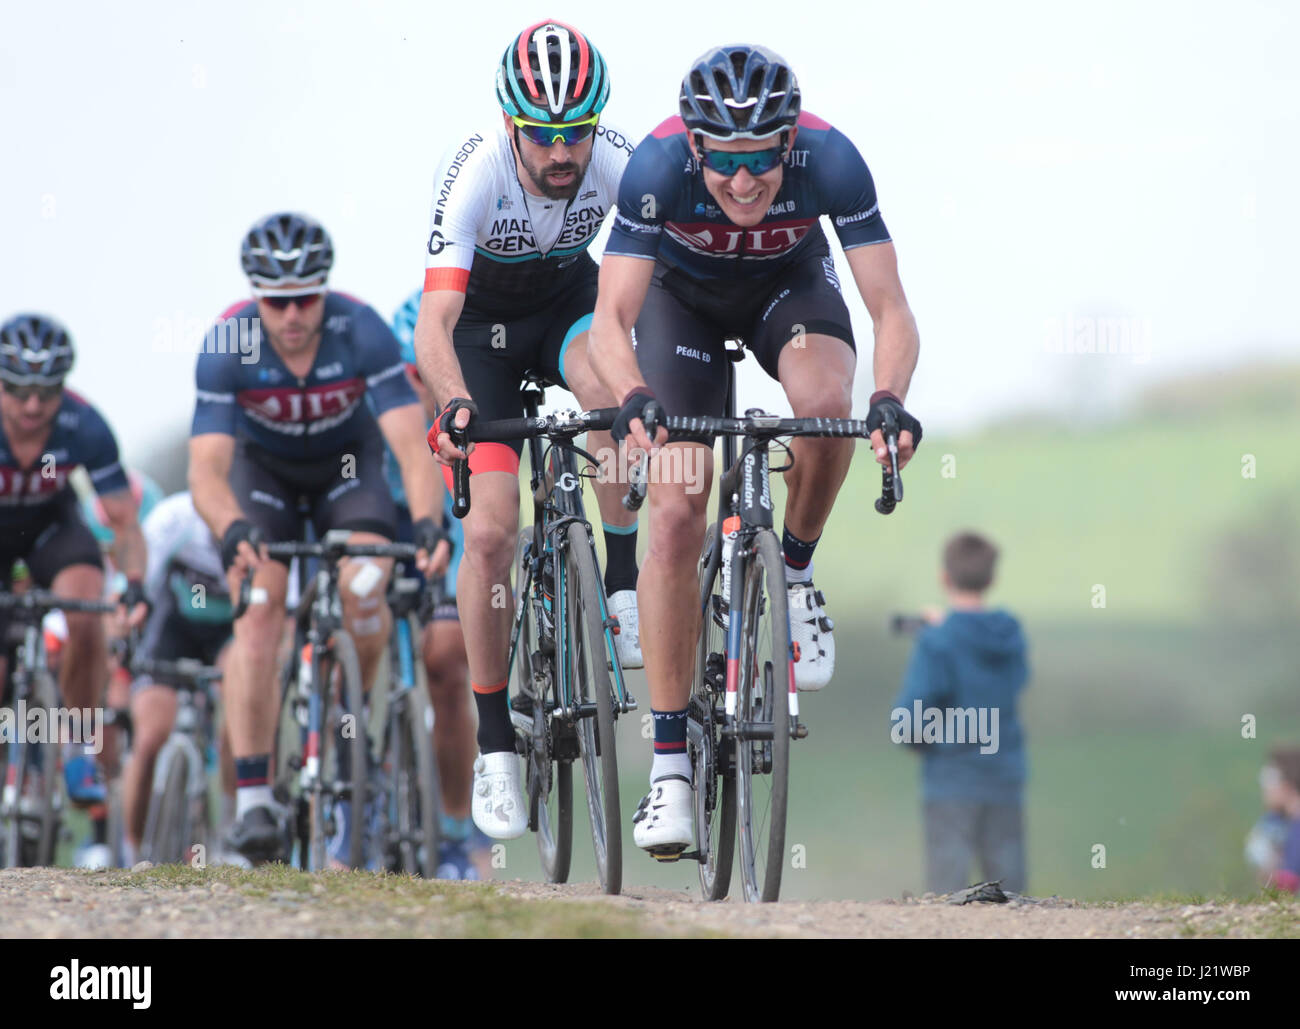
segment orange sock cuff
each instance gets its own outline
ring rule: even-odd
[[[499,683],[490,685],[483,685],[475,682],[471,682],[472,689],[474,693],[483,695],[498,693],[506,688],[508,680],[503,680]]]

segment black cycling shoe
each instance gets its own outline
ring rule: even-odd
[[[240,855],[253,864],[287,860],[288,850],[286,828],[282,821],[272,809],[266,806],[258,806],[248,810],[243,817],[233,822],[227,831],[223,842],[226,849]]]

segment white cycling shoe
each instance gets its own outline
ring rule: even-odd
[[[682,776],[672,775],[657,780],[652,784],[650,792],[642,799],[633,818],[635,844],[659,860],[677,860],[693,843],[694,802],[692,784]]]
[[[643,667],[643,658],[639,638],[639,622],[636,589],[617,591],[608,597],[609,614],[619,619],[619,631],[614,637],[617,654],[623,669],[638,669]]]
[[[527,827],[527,806],[521,790],[519,760],[514,752],[496,752],[478,756],[475,762],[472,796],[472,816],[475,825],[486,835],[499,840],[515,839],[523,835]]]
[[[787,593],[791,638],[795,654],[794,672],[796,686],[799,691],[819,691],[829,683],[834,671],[835,651],[832,622],[823,609],[824,597],[810,581],[788,584]]]

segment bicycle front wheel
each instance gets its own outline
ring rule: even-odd
[[[158,756],[161,767],[154,777],[154,789],[151,795],[145,830],[143,857],[155,864],[172,864],[180,862],[189,849],[187,825],[188,805],[188,762],[185,754],[179,747],[165,746]]]
[[[516,734],[525,758],[526,782],[530,825],[536,833],[541,868],[549,883],[566,883],[571,867],[573,810],[572,759],[555,757],[552,734],[552,715],[555,697],[554,639],[548,641],[548,652],[544,653],[533,607],[534,584],[530,572],[533,528],[524,528],[519,535],[515,563],[515,609],[518,628],[513,671],[516,693],[512,702],[523,709],[515,716]]]
[[[721,577],[717,569],[709,570],[715,541],[715,525],[707,530],[699,567],[703,612],[697,646],[696,664],[688,713],[688,754],[692,763],[695,788],[695,828],[700,858],[699,873],[702,894],[705,900],[723,900],[728,894],[732,874],[736,818],[736,800],[731,750],[721,731],[726,717],[722,706],[725,688],[726,626],[724,622],[725,601],[720,592]]]
[[[774,532],[759,529],[742,561],[744,584],[734,745],[741,870],[746,901],[775,901],[779,894],[783,867],[788,790],[788,762],[790,738],[789,694],[792,671],[784,558]]]
[[[603,587],[599,579],[588,526],[574,521],[569,525],[563,584],[567,647],[565,664],[571,676],[572,701],[578,709],[578,747],[582,760],[595,854],[602,890],[608,894],[620,893],[622,876],[621,831],[611,678],[607,662],[612,656],[604,622]]]
[[[391,762],[401,871],[432,879],[437,868],[441,806],[440,786],[432,740],[433,713],[424,676],[419,646],[413,644],[416,679],[414,687],[401,698],[401,707],[397,715],[396,739],[392,741],[393,758]],[[407,615],[410,638],[417,645],[421,637],[415,616]]]
[[[329,654],[314,659],[313,682],[323,700],[324,707],[319,742],[320,764],[311,799],[311,837],[312,869],[318,871],[328,867],[328,848],[332,838],[343,829],[339,801],[348,800],[350,807],[347,838],[341,842],[349,868],[361,868],[365,862],[364,844],[367,815],[367,739],[359,661],[353,640],[345,630],[333,633]],[[335,668],[337,672],[337,699],[335,693]]]

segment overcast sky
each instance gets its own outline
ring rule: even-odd
[[[1293,4],[1098,3],[744,3],[554,4],[169,2],[3,4],[0,25],[0,318],[25,308],[53,313],[71,329],[80,355],[71,382],[107,413],[129,455],[149,449],[158,429],[186,425],[193,401],[193,353],[161,353],[169,338],[191,341],[224,306],[248,292],[237,262],[240,236],[258,216],[286,207],[312,213],[334,235],[337,257],[332,282],[388,314],[421,280],[432,177],[439,153],[464,129],[494,126],[493,68],[515,32],[540,17],[559,17],[582,28],[608,59],[613,83],[606,119],[638,139],[675,108],[678,83],[691,59],[711,44],[758,41],[782,51],[799,75],[806,105],[856,142],[872,171],[923,343],[908,405],[930,429],[959,429],[1016,408],[1113,405],[1149,378],[1261,356],[1300,355],[1300,307],[1296,300],[1300,115],[1300,19]],[[1124,354],[1051,353],[1088,340],[1088,319],[1108,319]],[[744,400],[774,407],[784,404],[749,361]],[[844,273],[861,353],[870,348],[870,319]],[[856,386],[862,415],[872,379],[864,359]]]

